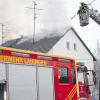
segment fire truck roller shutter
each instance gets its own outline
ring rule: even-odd
[[[54,100],[54,91],[53,78],[53,69],[49,67],[39,67],[38,69],[38,73],[39,77],[38,75],[39,79],[39,100]]]
[[[5,64],[4,63],[0,63],[0,83],[4,83],[6,79],[6,73]]]
[[[4,63],[0,63],[0,100],[4,100],[5,98],[5,97],[4,93],[6,89],[5,90],[6,84],[6,73],[5,64]]]
[[[32,65],[33,66],[27,65],[13,64],[9,64],[9,96],[10,100],[37,100],[37,96],[36,92],[37,94],[36,85],[36,67]]]

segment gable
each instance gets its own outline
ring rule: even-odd
[[[57,43],[53,48],[54,49],[52,49],[48,52],[51,53],[64,56],[76,57],[78,59],[94,59],[93,55],[89,52],[83,43],[76,34],[71,27],[71,30],[64,35]],[[74,50],[74,46],[76,43],[77,50]],[[69,50],[67,47],[67,43],[69,43]]]

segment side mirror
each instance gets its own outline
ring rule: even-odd
[[[90,75],[88,72],[85,74]]]
[[[87,95],[88,93],[90,96],[91,92],[89,86],[86,86],[87,91]]]

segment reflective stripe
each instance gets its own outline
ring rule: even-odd
[[[66,99],[64,100],[72,100],[72,98],[77,91],[77,85],[74,85],[74,86],[70,92],[69,93]]]

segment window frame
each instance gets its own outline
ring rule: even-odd
[[[68,68],[67,67],[63,67],[59,66],[58,69],[58,83],[61,84],[68,84],[69,83],[68,72]],[[64,73],[62,75],[59,69],[66,69],[66,71],[63,71],[66,72],[64,77],[60,77],[64,75]]]
[[[72,79],[72,83],[75,84],[76,84],[76,73],[75,68],[72,68],[71,71]],[[74,73],[73,74],[73,72],[74,72]]]
[[[67,51],[68,50],[70,50],[70,42],[66,42]]]
[[[78,44],[74,43],[74,51],[77,51],[77,45]]]

